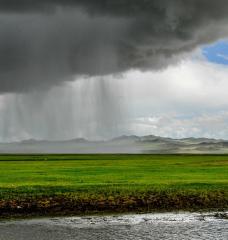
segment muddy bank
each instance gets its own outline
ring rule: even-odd
[[[179,194],[152,193],[136,196],[132,195],[128,196],[115,196],[95,195],[83,197],[76,195],[65,195],[29,197],[18,199],[4,199],[0,200],[0,217],[3,218],[11,217],[48,216],[64,216],[88,214],[99,213],[109,213],[140,212],[168,211],[181,210],[195,211],[208,210],[224,210],[228,209],[228,199],[226,193],[209,192],[209,193],[187,194],[189,195]]]

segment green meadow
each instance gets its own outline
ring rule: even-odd
[[[106,210],[110,209],[118,211],[154,209],[160,210],[164,209],[219,208],[228,208],[228,155],[0,155],[0,210],[7,212],[33,208],[37,210],[42,209],[53,209],[49,211],[55,211],[52,206],[61,206],[64,211],[67,206],[71,208],[71,212],[83,212],[93,210]],[[80,208],[80,203],[83,207]]]

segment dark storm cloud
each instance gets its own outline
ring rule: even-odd
[[[33,89],[49,87],[75,78],[79,75],[95,76],[123,72],[130,69],[137,68],[142,70],[163,68],[177,61],[182,54],[190,51],[201,44],[210,42],[228,35],[227,25],[228,21],[228,5],[227,0],[158,0],[57,0],[20,0],[6,0],[0,2],[0,92],[19,92]]]

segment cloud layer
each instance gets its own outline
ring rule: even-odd
[[[130,71],[119,78],[112,75],[106,77],[102,80],[93,77],[89,79],[83,78],[60,87],[55,87],[44,93],[10,94],[0,97],[0,141],[12,141],[32,138],[39,139],[61,140],[82,137],[90,139],[100,139],[116,137],[125,134],[147,135],[152,134],[177,138],[188,137],[208,137],[228,139],[228,100],[227,95],[228,83],[227,79],[228,73],[227,66],[210,63],[200,57],[191,59],[169,67],[162,71],[152,72]]]
[[[191,51],[198,46],[227,36],[228,32],[227,26],[228,20],[228,5],[226,0],[194,0],[190,1],[178,0],[150,0],[101,0],[97,1],[91,0],[43,0],[39,1],[31,0],[23,0],[19,2],[15,0],[0,1],[0,92],[21,92],[40,89],[45,89],[70,80],[82,75],[93,76],[99,76],[124,72],[133,69],[147,70],[152,69],[161,69],[182,59],[183,55]]]

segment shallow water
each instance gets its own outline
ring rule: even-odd
[[[131,240],[164,239],[169,240],[173,239],[182,240],[187,239],[224,240],[228,240],[228,220],[216,218],[213,213],[208,214],[190,213],[163,213],[161,214],[149,214],[131,215],[109,216],[81,217],[57,218],[42,219],[24,220],[0,222],[0,240],[58,240],[62,239],[67,240],[76,239],[85,240],[98,240]]]

